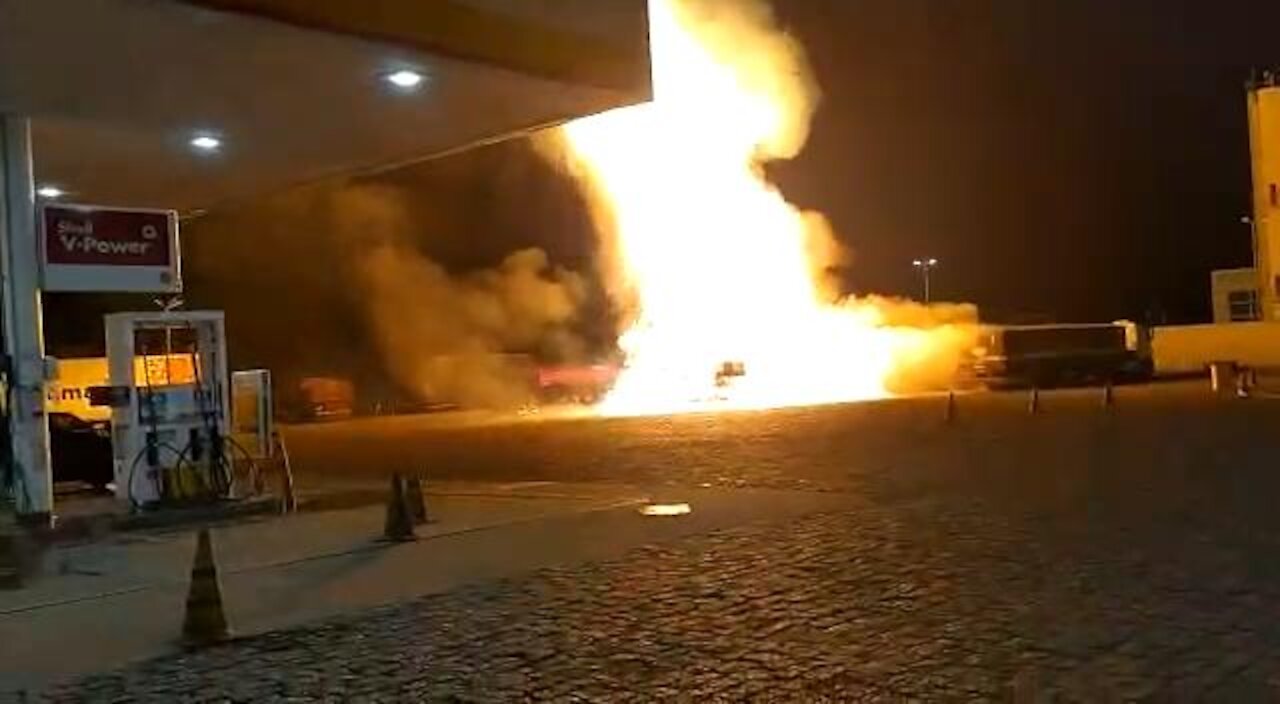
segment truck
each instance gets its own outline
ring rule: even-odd
[[[1031,386],[1047,387],[1091,382],[1123,382],[1149,379],[1154,373],[1150,331],[1144,326],[1125,320],[1110,323],[983,326],[973,353],[972,367],[976,377],[993,387]]]
[[[299,422],[350,418],[354,415],[356,400],[355,385],[351,380],[339,377],[317,376],[311,376],[298,379],[297,383],[282,387],[277,392],[277,414],[292,422]]]

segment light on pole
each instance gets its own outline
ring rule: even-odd
[[[1252,264],[1255,269],[1259,266],[1258,235],[1258,230],[1257,223],[1252,216],[1241,216],[1240,222],[1250,228],[1251,237],[1252,259]]]
[[[939,263],[937,259],[933,257],[913,260],[913,266],[921,271],[923,283],[924,302],[927,303],[931,302],[930,278],[932,269],[936,267]]]

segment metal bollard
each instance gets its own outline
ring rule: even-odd
[[[954,423],[956,415],[956,402],[954,390],[949,390],[945,410],[944,420],[948,424]]]
[[[1039,391],[1038,387],[1034,386],[1031,389],[1027,407],[1028,413],[1033,415],[1038,413],[1040,405],[1039,395]]]
[[[1228,393],[1236,384],[1236,372],[1237,366],[1234,362],[1228,361],[1214,361],[1209,364],[1211,386],[1213,393]]]
[[[282,473],[282,484],[281,513],[287,514],[297,512],[298,506],[294,481],[289,454],[282,435],[278,431],[273,434],[273,448]]]
[[[1102,406],[1105,408],[1111,408],[1114,404],[1114,391],[1112,382],[1107,381],[1102,388]]]

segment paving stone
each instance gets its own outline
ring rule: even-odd
[[[708,483],[842,492],[845,509],[777,524],[753,524],[645,547],[613,561],[551,568],[193,653],[166,656],[67,684],[42,696],[49,701],[175,701],[174,691],[201,692],[192,701],[242,697],[247,700],[622,701],[672,697],[679,701],[784,700],[814,701],[991,700],[1059,701],[1249,699],[1275,695],[1280,678],[1280,609],[1280,572],[1271,567],[1280,542],[1280,479],[1272,459],[1280,453],[1280,404],[1228,404],[1212,412],[1159,415],[1123,393],[1121,403],[1101,426],[1092,396],[1075,410],[1064,400],[1032,422],[1019,412],[990,415],[964,398],[964,426],[925,428],[900,441],[889,424],[876,433],[858,431],[879,422],[869,408],[748,415],[723,419],[724,429],[697,419],[676,419],[660,434],[638,421],[566,425],[564,429],[511,431],[529,442],[489,442],[469,452],[493,454],[491,467],[464,466],[483,474],[511,465],[592,478],[615,478],[574,457],[618,457],[608,468],[680,487]]]

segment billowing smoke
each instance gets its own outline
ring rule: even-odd
[[[453,277],[440,266],[403,245],[385,244],[376,247],[358,262],[371,321],[388,369],[401,384],[422,394],[426,399],[452,402],[471,407],[509,407],[529,401],[533,390],[533,353],[549,353],[558,357],[573,356],[577,343],[569,328],[581,297],[582,286],[575,274],[550,266],[542,250],[528,249],[511,254],[495,269]]]
[[[590,303],[578,318],[589,289],[578,275],[550,263],[548,255],[527,243],[554,239],[513,231],[506,213],[517,209],[534,223],[552,221],[545,203],[553,194],[524,183],[543,174],[522,168],[518,157],[490,152],[468,161],[443,163],[434,170],[369,181],[345,180],[312,184],[197,219],[187,225],[189,302],[193,305],[226,308],[233,364],[272,368],[283,399],[306,376],[334,376],[352,379],[363,401],[382,402],[391,395],[475,407],[506,407],[525,402],[534,391],[534,361],[575,361],[584,356],[577,328],[589,329]],[[527,187],[506,189],[526,200],[495,204],[483,187],[495,175]],[[484,217],[477,217],[477,199],[491,207]],[[388,381],[405,393],[389,395]],[[543,170],[542,163],[531,156],[527,162]],[[555,232],[573,229],[560,222]]]
[[[966,384],[962,374],[977,342],[979,311],[975,305],[967,303],[935,302],[924,303],[904,298],[878,295],[856,296],[845,294],[845,275],[852,270],[855,259],[854,252],[838,239],[826,217],[817,211],[804,211],[803,216],[806,249],[812,277],[830,305],[862,313],[880,327],[900,330],[903,335],[927,340],[927,344],[903,345],[885,381],[885,389],[893,393],[912,393],[947,389]]]
[[[928,343],[905,347],[886,381],[886,388],[893,393],[907,393],[941,390],[963,386],[973,381],[962,377],[977,341],[979,314],[977,307],[967,303],[922,303],[906,299],[869,296],[845,301],[848,306],[868,306],[876,310],[884,326],[926,339]]]
[[[924,303],[904,298],[879,295],[853,296],[845,293],[844,276],[853,268],[854,252],[837,239],[826,217],[816,211],[804,211],[806,249],[813,278],[830,305],[856,312],[884,328],[898,331],[903,336],[920,340],[921,344],[907,344],[902,346],[885,380],[885,389],[893,393],[911,393],[948,389],[968,383],[962,376],[977,341],[979,318],[979,308],[969,303],[935,302]]]
[[[571,330],[584,295],[584,284],[577,274],[551,265],[544,251],[531,248],[512,253],[494,268],[456,275],[427,257],[416,243],[399,191],[367,187],[347,189],[334,196],[333,209],[338,232],[351,245],[350,269],[386,368],[398,383],[426,400],[472,407],[506,408],[531,400],[535,378],[534,360],[541,356],[571,358],[580,354],[580,342]]]

